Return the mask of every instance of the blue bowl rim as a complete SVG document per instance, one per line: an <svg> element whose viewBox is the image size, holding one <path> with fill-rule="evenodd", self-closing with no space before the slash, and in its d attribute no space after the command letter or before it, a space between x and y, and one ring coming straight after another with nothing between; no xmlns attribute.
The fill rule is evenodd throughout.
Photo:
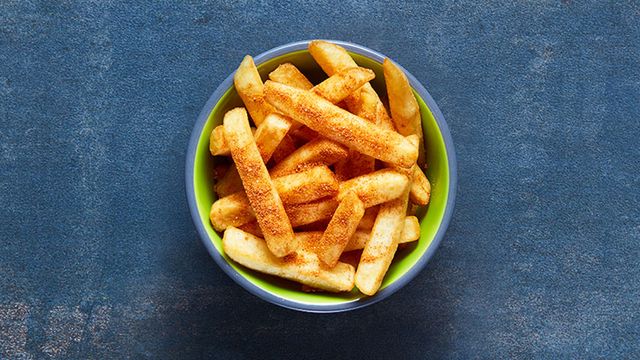
<svg viewBox="0 0 640 360"><path fill-rule="evenodd" d="M435 119L444 141L448 159L449 173L449 192L444 215L435 236L427 250L413 267L397 280L373 296L337 304L312 304L294 301L279 297L256 286L239 274L224 258L216 249L209 237L204 225L200 219L195 196L193 171L197 146L204 127L211 112L220 99L233 84L234 71L220 84L210 97L201 111L195 124L189 141L186 159L186 194L191 215L201 240L209 253L224 272L243 288L254 295L276 305L293 310L315 313L330 313L341 312L358 309L378 302L390 296L411 281L426 265L437 249L444 236L453 214L457 184L457 162L452 138L447 124L442 113L429 93L412 74L398 64L405 73L411 85L419 94L426 103ZM254 62L258 65L271 59L285 54L301 50L306 50L311 40L303 40L279 46L260 54L254 58ZM326 40L344 47L349 51L369 58L380 63L386 58L383 54L363 46L348 42L335 40Z"/></svg>

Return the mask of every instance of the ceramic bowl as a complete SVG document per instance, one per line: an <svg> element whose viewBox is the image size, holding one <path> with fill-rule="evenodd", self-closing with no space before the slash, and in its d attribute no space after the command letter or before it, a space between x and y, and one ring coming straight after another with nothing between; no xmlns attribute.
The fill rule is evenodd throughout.
<svg viewBox="0 0 640 360"><path fill-rule="evenodd" d="M216 199L213 184L212 171L215 160L209 153L209 135L214 127L221 124L226 110L243 105L233 86L233 72L215 90L205 105L196 122L189 142L186 160L186 191L191 214L200 237L209 253L224 272L247 291L271 303L295 310L311 312L337 312L351 310L369 305L386 298L406 285L424 268L443 238L453 212L456 184L456 162L454 148L449 130L441 112L430 95L414 76L404 70L418 100L422 117L425 143L427 168L426 173L432 185L430 204L417 212L421 227L420 240L399 249L378 293L370 297L363 295L355 289L351 292L339 294L302 292L299 284L253 271L235 263L223 253L220 233L213 230L208 217L211 205ZM307 51L309 41L301 41L276 47L253 58L263 79L281 63L290 62L297 66L315 84L327 77ZM386 97L382 65L385 55L357 44L339 41L331 41L347 49L359 65L373 70L377 76L371 83L381 96Z"/></svg>

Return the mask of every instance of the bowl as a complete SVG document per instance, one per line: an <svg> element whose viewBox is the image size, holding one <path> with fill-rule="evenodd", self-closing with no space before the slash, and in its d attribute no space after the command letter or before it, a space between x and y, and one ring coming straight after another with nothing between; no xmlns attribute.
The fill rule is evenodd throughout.
<svg viewBox="0 0 640 360"><path fill-rule="evenodd" d="M196 122L189 142L186 160L186 190L190 212L199 235L207 250L223 271L242 287L251 293L274 304L299 311L325 313L351 310L370 305L388 297L410 282L425 266L443 238L453 212L456 186L456 162L454 148L449 130L441 112L425 88L410 73L403 69L407 76L419 103L424 130L427 168L426 174L431 182L432 190L430 204L419 210L417 215L421 225L420 240L405 247L399 248L378 293L370 297L363 295L355 289L348 293L335 294L327 293L308 293L301 291L300 284L253 271L233 262L222 251L221 234L216 232L210 224L208 215L211 205L216 199L212 178L214 159L209 152L209 135L214 127L221 124L225 111L243 105L233 86L233 74L229 75L215 90L203 108ZM290 62L297 66L315 84L327 77L306 50L310 41L300 41L276 47L253 58L263 79L281 63ZM351 43L331 40L346 49L359 65L374 70L376 77L371 83L382 98L386 96L382 67L384 55L368 48Z"/></svg>

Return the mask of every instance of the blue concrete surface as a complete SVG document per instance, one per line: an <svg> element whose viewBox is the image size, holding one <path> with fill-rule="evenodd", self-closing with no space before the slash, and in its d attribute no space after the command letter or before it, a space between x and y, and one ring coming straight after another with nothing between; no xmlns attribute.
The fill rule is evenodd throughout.
<svg viewBox="0 0 640 360"><path fill-rule="evenodd" d="M640 358L640 3L632 1L428 1L320 1L304 5L236 1L120 3L116 1L0 1L0 359L94 358L447 358ZM392 56L427 86L449 122L459 158L458 204L449 232L430 264L408 287L379 304L355 312L322 316L294 312L273 306L243 291L219 270L199 242L187 209L183 182L184 156L191 127L208 96L246 54L256 54L283 43L310 38L335 38L359 43Z"/></svg>

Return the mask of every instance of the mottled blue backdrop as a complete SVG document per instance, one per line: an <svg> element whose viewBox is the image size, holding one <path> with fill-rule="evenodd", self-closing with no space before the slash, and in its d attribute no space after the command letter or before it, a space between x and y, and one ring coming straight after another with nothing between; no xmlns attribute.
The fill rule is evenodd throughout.
<svg viewBox="0 0 640 360"><path fill-rule="evenodd" d="M94 358L421 358L639 358L640 346L640 3L636 1L432 1L426 2L342 0L300 4L236 1L122 3L118 1L34 1L0 0L0 359ZM188 212L184 188L184 156L192 125L209 95L246 54L256 54L287 42L315 38L341 39L365 45L393 57L426 85L447 119L457 148L459 167L458 199L454 218L442 245L425 270L406 288L378 305L350 313L329 315L303 314L279 308L246 293L217 268L199 241Z"/></svg>

